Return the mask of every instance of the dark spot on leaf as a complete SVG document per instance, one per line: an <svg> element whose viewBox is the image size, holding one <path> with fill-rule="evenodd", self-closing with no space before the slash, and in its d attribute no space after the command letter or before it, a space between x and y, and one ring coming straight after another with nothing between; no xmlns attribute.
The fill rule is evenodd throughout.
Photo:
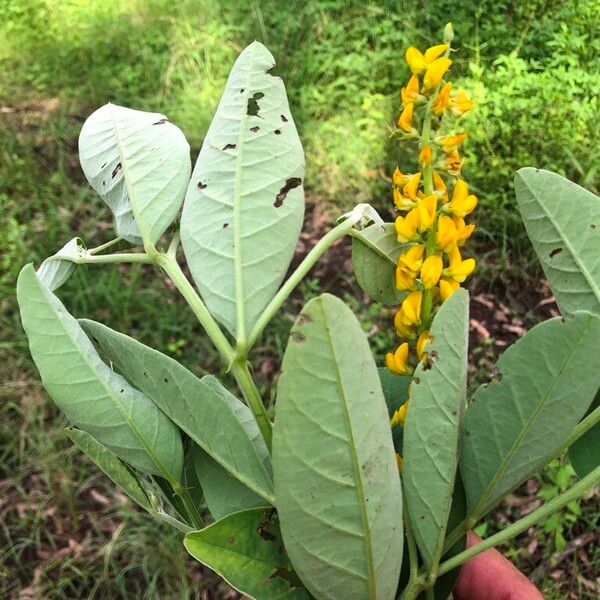
<svg viewBox="0 0 600 600"><path fill-rule="evenodd" d="M277 135L280 135L281 134L281 130L280 129L276 129L275 131L274 129L274 133Z"/></svg>
<svg viewBox="0 0 600 600"><path fill-rule="evenodd" d="M167 377L165 377L164 380L165 383L169 383L169 381Z"/></svg>
<svg viewBox="0 0 600 600"><path fill-rule="evenodd" d="M220 150L224 151L237 148L236 147L236 144L227 144Z"/></svg>
<svg viewBox="0 0 600 600"><path fill-rule="evenodd" d="M264 93L260 92L257 92L252 95L252 97L248 98L247 109L247 116L259 116L259 106L258 101L264 97Z"/></svg>
<svg viewBox="0 0 600 600"><path fill-rule="evenodd" d="M101 165L101 169L104 169L106 167L107 163L105 162Z"/></svg>
<svg viewBox="0 0 600 600"><path fill-rule="evenodd" d="M312 317L308 314L302 312L298 318L298 323L302 325L308 323L312 323L313 321Z"/></svg>
<svg viewBox="0 0 600 600"><path fill-rule="evenodd" d="M250 128L250 131L255 133L259 131L260 129L260 127L259 126L255 126Z"/></svg>
<svg viewBox="0 0 600 600"><path fill-rule="evenodd" d="M280 190L276 197L274 204L275 207L280 207L283 203L289 191L301 185L302 179L298 177L293 177L288 179L287 179L284 185Z"/></svg>
<svg viewBox="0 0 600 600"><path fill-rule="evenodd" d="M206 184L201 181L199 181L197 185L198 189L205 189L207 186L207 184Z"/></svg>
<svg viewBox="0 0 600 600"><path fill-rule="evenodd" d="M223 229L226 229L229 225L229 223L224 223L222 226Z"/></svg>
<svg viewBox="0 0 600 600"><path fill-rule="evenodd" d="M240 93L244 93L245 89L246 88L241 88L240 91Z"/></svg>
<svg viewBox="0 0 600 600"><path fill-rule="evenodd" d="M260 537L266 541L272 542L276 540L276 536L269 530L276 516L276 512L274 508L265 512L265 518L257 528L257 532Z"/></svg>
<svg viewBox="0 0 600 600"><path fill-rule="evenodd" d="M288 119L284 116L286 115L281 114L280 116L282 121L284 122L288 122Z"/></svg>
<svg viewBox="0 0 600 600"><path fill-rule="evenodd" d="M144 377L148 378L148 374L145 370L143 373Z"/></svg>
<svg viewBox="0 0 600 600"><path fill-rule="evenodd" d="M274 62L273 64L268 67L265 71L266 74L270 73L270 71L272 71L276 65Z"/></svg>
<svg viewBox="0 0 600 600"><path fill-rule="evenodd" d="M297 588L301 589L304 587L301 581L295 572L289 569L280 566L276 566L275 570L269 577L269 579L280 578L286 581L290 584L290 588Z"/></svg>
<svg viewBox="0 0 600 600"><path fill-rule="evenodd" d="M120 393L124 393L124 389L122 389L121 388Z"/></svg>
<svg viewBox="0 0 600 600"><path fill-rule="evenodd" d="M590 227L593 229L597 228L596 227L596 225L594 224L590 224Z"/></svg>
<svg viewBox="0 0 600 600"><path fill-rule="evenodd" d="M418 377L416 377L414 378L412 383L414 383L416 385L420 384L420 378Z"/></svg>
<svg viewBox="0 0 600 600"><path fill-rule="evenodd" d="M153 125L159 125L163 124L169 120L167 118L163 118L158 121L152 124Z"/></svg>
<svg viewBox="0 0 600 600"><path fill-rule="evenodd" d="M305 339L306 339L304 335L298 331L292 331L291 336L292 341L300 343L301 342L305 341Z"/></svg>
<svg viewBox="0 0 600 600"><path fill-rule="evenodd" d="M230 544L235 544L236 541L235 537L232 536L228 538L229 545Z"/></svg>
<svg viewBox="0 0 600 600"><path fill-rule="evenodd" d="M421 520L425 519L425 515L420 515L420 519L423 519Z"/></svg>
<svg viewBox="0 0 600 600"><path fill-rule="evenodd" d="M563 248L559 247L558 247L554 249L549 253L550 258L554 258L553 257L561 252L562 252Z"/></svg>
<svg viewBox="0 0 600 600"><path fill-rule="evenodd" d="M99 344L99 340L95 337L92 337L92 340L97 344Z"/></svg>
<svg viewBox="0 0 600 600"><path fill-rule="evenodd" d="M122 169L122 165L120 161L113 170L111 175L112 179L114 179L119 171Z"/></svg>

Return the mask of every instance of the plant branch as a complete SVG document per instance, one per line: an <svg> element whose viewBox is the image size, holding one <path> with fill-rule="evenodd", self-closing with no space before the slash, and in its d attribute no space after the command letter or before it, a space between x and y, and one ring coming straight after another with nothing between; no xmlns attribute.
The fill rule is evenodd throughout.
<svg viewBox="0 0 600 600"><path fill-rule="evenodd" d="M94 248L87 250L87 254L93 255L97 254L111 247L124 239L120 236L116 238Z"/></svg>
<svg viewBox="0 0 600 600"><path fill-rule="evenodd" d="M77 264L95 264L118 263L139 263L150 264L154 262L152 258L147 253L117 253L105 255L99 255L91 254L91 251L83 251L80 256L76 257L71 261ZM70 260L72 259L65 258L65 260ZM97 250L96 248L92 250Z"/></svg>
<svg viewBox="0 0 600 600"><path fill-rule="evenodd" d="M438 574L440 576L452 570L471 558L484 551L507 541L519 534L569 503L583 495L592 487L600 481L600 466L599 466L569 489L548 502L541 507L517 521L510 526L440 564Z"/></svg>

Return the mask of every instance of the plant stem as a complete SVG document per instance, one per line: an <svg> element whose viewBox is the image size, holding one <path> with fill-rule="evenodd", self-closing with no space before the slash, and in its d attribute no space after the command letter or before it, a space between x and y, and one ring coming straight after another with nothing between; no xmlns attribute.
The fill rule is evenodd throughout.
<svg viewBox="0 0 600 600"><path fill-rule="evenodd" d="M303 260L297 268L282 286L265 309L254 326L248 338L247 345L248 349L252 347L266 326L291 293L317 261L332 244L349 232L356 223L356 219L348 218L328 232L312 249Z"/></svg>
<svg viewBox="0 0 600 600"><path fill-rule="evenodd" d="M89 251L83 253L83 255L72 261L78 264L94 264L117 263L139 263L150 264L154 262L152 258L147 253L119 253L104 255L94 255L89 253Z"/></svg>
<svg viewBox="0 0 600 600"><path fill-rule="evenodd" d="M459 566L469 559L486 550L511 539L569 503L583 495L592 487L600 481L600 466L599 466L569 489L564 492L533 512L476 545L462 552L440 564L438 574L440 576Z"/></svg>
<svg viewBox="0 0 600 600"><path fill-rule="evenodd" d="M87 250L87 254L93 255L97 254L101 252L123 240L124 239L120 236L116 238L94 248Z"/></svg>

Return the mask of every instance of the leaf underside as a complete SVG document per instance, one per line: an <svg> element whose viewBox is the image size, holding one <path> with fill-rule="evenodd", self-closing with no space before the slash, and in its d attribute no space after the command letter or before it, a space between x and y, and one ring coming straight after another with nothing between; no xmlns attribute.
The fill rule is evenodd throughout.
<svg viewBox="0 0 600 600"><path fill-rule="evenodd" d="M597 423L575 442L569 449L569 456L571 464L578 477L582 478L592 472L596 467L600 466L600 422ZM596 395L593 403L588 412L590 413L594 410L600 408L600 389Z"/></svg>
<svg viewBox="0 0 600 600"><path fill-rule="evenodd" d="M433 322L430 333L434 340L426 345L430 363L426 366L422 363L416 368L410 392L410 402L404 427L403 448L403 486L406 503L416 541L426 565L430 566L435 559L439 560L450 510L458 463L458 452L460 428L466 400L469 297L465 289L459 289L442 304Z"/></svg>
<svg viewBox="0 0 600 600"><path fill-rule="evenodd" d="M245 337L279 286L291 260L302 224L304 211L304 158L300 140L291 116L283 82L269 73L276 63L268 50L260 43L254 42L243 51L233 67L212 123L207 133L187 191L181 223L182 244L192 276L212 314L238 339Z"/></svg>
<svg viewBox="0 0 600 600"><path fill-rule="evenodd" d="M391 437L387 412L377 371L365 336L351 310L340 300L325 293L307 303L292 329L278 385L278 396L273 442L273 459L277 505L286 548L296 571L315 598L393 598L402 556L402 516L400 482Z"/></svg>
<svg viewBox="0 0 600 600"><path fill-rule="evenodd" d="M590 358L600 356L600 317L581 311L565 322L558 319L551 319L536 326L506 351L497 364L502 379L479 388L474 395L473 402L467 409L461 444L461 471L466 491L469 514L478 519L489 511L511 490L546 463L588 409L600 385L600 370L590 368Z"/></svg>

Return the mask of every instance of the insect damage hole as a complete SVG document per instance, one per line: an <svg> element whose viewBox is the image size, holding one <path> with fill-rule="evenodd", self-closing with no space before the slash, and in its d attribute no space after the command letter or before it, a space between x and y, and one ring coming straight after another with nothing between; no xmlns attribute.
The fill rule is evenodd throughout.
<svg viewBox="0 0 600 600"><path fill-rule="evenodd" d="M264 97L264 93L260 92L255 92L252 96L248 98L247 107L247 116L259 116L259 111L260 107L259 106L258 101Z"/></svg>
<svg viewBox="0 0 600 600"><path fill-rule="evenodd" d="M236 144L232 144L230 143L228 144L227 144L220 150L224 151L228 150L232 150L236 148Z"/></svg>
<svg viewBox="0 0 600 600"><path fill-rule="evenodd" d="M558 247L554 249L549 253L550 258L554 258L553 257L561 252L562 252L563 248L562 247Z"/></svg>
<svg viewBox="0 0 600 600"><path fill-rule="evenodd" d="M280 207L283 203L289 191L301 185L302 179L298 177L293 177L288 179L287 179L284 185L280 190L276 197L274 204L275 207Z"/></svg>

